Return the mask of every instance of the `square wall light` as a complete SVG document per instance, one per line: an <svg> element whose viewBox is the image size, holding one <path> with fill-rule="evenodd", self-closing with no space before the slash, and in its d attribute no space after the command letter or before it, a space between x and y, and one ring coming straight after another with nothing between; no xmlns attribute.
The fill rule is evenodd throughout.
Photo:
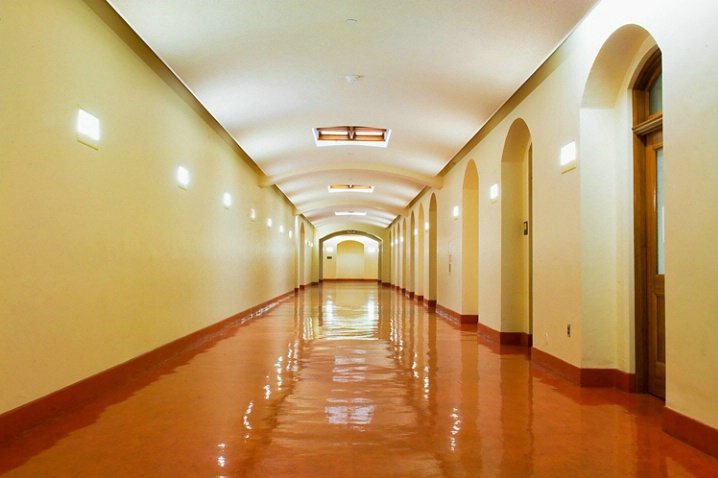
<svg viewBox="0 0 718 478"><path fill-rule="evenodd" d="M560 153L560 158L561 172L564 173L576 168L577 153L576 142L572 141L561 148Z"/></svg>
<svg viewBox="0 0 718 478"><path fill-rule="evenodd" d="M176 179L179 187L183 189L187 190L190 183L190 173L188 169L182 166L178 166L176 174Z"/></svg>
<svg viewBox="0 0 718 478"><path fill-rule="evenodd" d="M250 218L253 222L255 220L257 216L255 208L251 208L250 211Z"/></svg>
<svg viewBox="0 0 718 478"><path fill-rule="evenodd" d="M452 217L457 220L460 214L460 210L458 205L455 205L452 210Z"/></svg>
<svg viewBox="0 0 718 478"><path fill-rule="evenodd" d="M95 149L99 149L100 131L100 123L99 119L81 108L78 110L76 130L77 128L77 140L82 143Z"/></svg>
<svg viewBox="0 0 718 478"><path fill-rule="evenodd" d="M489 194L491 201L491 202L495 202L498 200L499 194L499 188L498 184L493 184L490 188Z"/></svg>
<svg viewBox="0 0 718 478"><path fill-rule="evenodd" d="M232 205L232 197L230 193L226 192L225 192L223 196L223 202L224 206L226 209L230 209Z"/></svg>
<svg viewBox="0 0 718 478"><path fill-rule="evenodd" d="M273 223L272 219L270 218L268 218L266 223L268 228L271 228Z"/></svg>

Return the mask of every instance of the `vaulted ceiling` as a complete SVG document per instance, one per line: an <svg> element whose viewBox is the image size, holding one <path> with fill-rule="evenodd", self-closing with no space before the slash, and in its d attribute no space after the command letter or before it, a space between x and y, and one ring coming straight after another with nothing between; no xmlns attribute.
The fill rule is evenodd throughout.
<svg viewBox="0 0 718 478"><path fill-rule="evenodd" d="M261 187L277 186L304 216L317 227L339 219L335 212L367 213L351 219L358 225L388 226L426 187L442 188L441 171L486 122L559 45L599 0L128 0L109 0L110 4L170 68L265 174L258 179ZM339 126L384 128L390 131L387 148L352 143L318 147L314 128ZM373 193L329 193L329 185L373 185Z"/></svg>

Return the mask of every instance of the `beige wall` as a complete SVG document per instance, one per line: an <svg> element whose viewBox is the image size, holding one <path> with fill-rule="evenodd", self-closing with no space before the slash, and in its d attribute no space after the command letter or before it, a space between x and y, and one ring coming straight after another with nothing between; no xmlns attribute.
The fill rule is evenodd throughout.
<svg viewBox="0 0 718 478"><path fill-rule="evenodd" d="M663 53L666 177L666 251L667 407L718 429L718 330L716 323L718 296L714 290L718 275L718 257L715 253L715 238L718 231L718 163L712 159L718 147L717 127L718 90L713 79L718 75L718 41L712 19L718 18L718 3L700 1L604 0L584 21L552 59L518 92L478 136L477 144L460 154L460 161L444 178L444 188L424 194L411 208L416 215L421 205L427 211L431 192L438 200L437 291L439 304L461 313L462 221L451 219L452 206L461 205L462 186L468 161L476 162L479 176L479 321L499 331L528 331L528 320L502 321L502 314L512 316L521 304L507 304L500 285L508 282L502 274L514 269L500 257L508 242L502 217L503 196L501 160L511 126L517 119L527 123L533 150L533 330L535 347L577 366L635 371L634 330L632 160L629 86L650 48L657 43ZM558 160L560 148L574 139L579 145L578 169L562 173ZM496 204L488 200L489 187L498 182L502 194ZM572 325L572 336L567 338L566 325ZM391 229L398 232L397 220Z"/></svg>
<svg viewBox="0 0 718 478"><path fill-rule="evenodd" d="M82 2L71 0L38 0L30 2L3 2L0 35L0 92L3 112L0 116L0 285L0 414L291 290L296 284L295 241L287 234L295 225L290 206L273 189L258 189L255 173L218 134ZM79 104L102 120L102 137L97 151L76 141L75 122ZM181 164L193 173L188 191L177 187L174 173ZM233 194L234 205L227 210L221 202L224 191ZM249 220L250 207L257 209L257 220ZM265 226L270 216L274 227Z"/></svg>
<svg viewBox="0 0 718 478"><path fill-rule="evenodd" d="M364 279L364 262L365 250L364 246L361 242L350 240L341 241L337 246L337 253L336 257L337 263L337 278Z"/></svg>

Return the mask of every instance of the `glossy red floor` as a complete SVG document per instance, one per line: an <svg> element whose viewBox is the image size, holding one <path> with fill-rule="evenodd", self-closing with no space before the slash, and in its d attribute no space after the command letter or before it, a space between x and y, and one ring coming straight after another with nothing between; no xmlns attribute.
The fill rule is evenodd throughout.
<svg viewBox="0 0 718 478"><path fill-rule="evenodd" d="M0 449L0 475L10 477L558 477L649 477L718 476L718 461L661 432L661 402L649 396L628 394L611 389L580 389L531 365L523 349L498 347L476 337L476 332L458 329L391 290L374 285L330 284L308 289L262 316L234 329L201 348L158 367L127 387L110 391L100 399L52 423L33 430Z"/></svg>

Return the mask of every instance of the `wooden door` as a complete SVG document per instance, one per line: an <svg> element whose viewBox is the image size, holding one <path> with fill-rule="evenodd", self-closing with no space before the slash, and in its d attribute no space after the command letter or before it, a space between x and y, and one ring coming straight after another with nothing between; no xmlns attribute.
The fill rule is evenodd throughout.
<svg viewBox="0 0 718 478"><path fill-rule="evenodd" d="M646 136L645 166L646 178L645 192L646 230L646 282L648 341L647 347L648 357L648 393L665 399L666 364L665 341L665 279L664 228L663 146L662 131L658 130Z"/></svg>

